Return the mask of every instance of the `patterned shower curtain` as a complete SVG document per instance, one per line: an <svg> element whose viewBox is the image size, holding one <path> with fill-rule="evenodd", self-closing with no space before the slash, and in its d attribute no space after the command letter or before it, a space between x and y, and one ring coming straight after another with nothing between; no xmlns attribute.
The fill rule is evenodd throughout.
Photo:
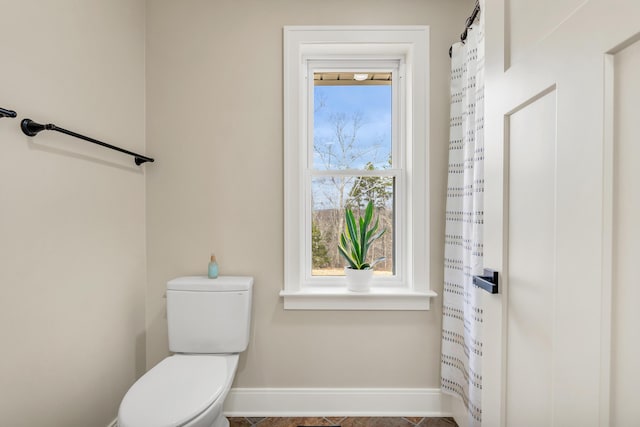
<svg viewBox="0 0 640 427"><path fill-rule="evenodd" d="M460 399L467 410L467 426L480 426L482 421L481 402L482 376L482 323L483 311L480 305L480 292L472 283L472 275L482 274L483 244L482 229L484 180L483 176L484 142L483 120L484 116L484 53L483 18L481 12L480 21L469 30L466 43L456 43L452 49L451 72L451 104L445 246L445 265L443 303L443 328L441 370L442 378L441 383L442 391Z"/></svg>

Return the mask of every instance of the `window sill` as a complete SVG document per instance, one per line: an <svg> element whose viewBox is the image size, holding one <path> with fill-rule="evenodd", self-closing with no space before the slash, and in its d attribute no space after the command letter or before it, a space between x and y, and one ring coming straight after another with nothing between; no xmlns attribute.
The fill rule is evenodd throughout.
<svg viewBox="0 0 640 427"><path fill-rule="evenodd" d="M349 291L345 288L332 288L310 288L300 291L281 291L280 296L284 297L284 310L396 310L419 311L429 310L431 298L436 297L436 293L432 291L419 292L411 290L383 287L374 287L368 292L355 292Z"/></svg>

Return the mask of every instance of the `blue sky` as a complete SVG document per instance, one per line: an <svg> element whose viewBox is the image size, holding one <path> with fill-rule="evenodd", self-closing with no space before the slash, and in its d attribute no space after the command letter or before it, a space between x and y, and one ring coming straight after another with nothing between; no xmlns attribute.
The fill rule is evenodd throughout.
<svg viewBox="0 0 640 427"><path fill-rule="evenodd" d="M361 126L357 132L357 142L349 155L367 153L362 159L351 163L352 168L362 168L367 161L372 161L378 169L387 164L391 146L391 85L345 85L343 86L316 86L314 93L315 108L314 119L314 143L317 148L325 151L336 145L335 114L343 114L347 120L347 129L351 129L353 115L357 113L361 116ZM322 160L317 153L314 158L314 168L325 169Z"/></svg>

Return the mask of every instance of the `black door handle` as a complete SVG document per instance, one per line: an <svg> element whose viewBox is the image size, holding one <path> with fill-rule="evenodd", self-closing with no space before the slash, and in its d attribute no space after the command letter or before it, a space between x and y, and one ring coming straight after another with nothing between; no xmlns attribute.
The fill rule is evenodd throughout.
<svg viewBox="0 0 640 427"><path fill-rule="evenodd" d="M498 294L498 280L499 274L497 271L489 269L484 269L484 273L482 276L478 275L473 275L473 284L478 287L479 287L492 294Z"/></svg>

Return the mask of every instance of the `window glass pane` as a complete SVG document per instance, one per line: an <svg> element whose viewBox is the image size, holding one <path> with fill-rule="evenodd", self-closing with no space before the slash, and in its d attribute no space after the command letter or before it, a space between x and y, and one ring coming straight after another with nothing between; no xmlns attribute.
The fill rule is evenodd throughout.
<svg viewBox="0 0 640 427"><path fill-rule="evenodd" d="M381 257L385 257L384 261L376 264L374 274L378 276L389 276L394 274L395 233L394 228L394 200L395 180L392 176L374 177L350 176L322 176L312 178L312 228L311 232L312 260L312 276L344 276L343 268L348 263L337 251L340 233L345 229L345 207L351 208L356 218L364 214L364 210L369 200L373 201L375 208L374 220L379 219L379 230L386 229L382 237L374 243L368 253L366 260L370 262Z"/></svg>
<svg viewBox="0 0 640 427"><path fill-rule="evenodd" d="M319 170L365 169L370 164L376 169L380 169L391 163L392 143L392 96L391 73L380 73L347 72L343 73L314 73L314 91L313 168ZM364 81L353 80L360 75L366 77Z"/></svg>

